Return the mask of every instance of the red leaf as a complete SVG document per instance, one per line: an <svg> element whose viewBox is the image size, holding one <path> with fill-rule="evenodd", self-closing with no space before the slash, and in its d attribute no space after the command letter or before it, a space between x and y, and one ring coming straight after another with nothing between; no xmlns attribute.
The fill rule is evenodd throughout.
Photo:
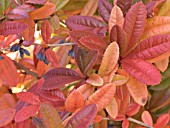
<svg viewBox="0 0 170 128"><path fill-rule="evenodd" d="M134 102L132 103L130 103L127 108L125 114L129 116L129 117L134 115L137 114L140 108L140 105Z"/></svg>
<svg viewBox="0 0 170 128"><path fill-rule="evenodd" d="M107 23L109 22L110 14L113 7L111 3L108 2L108 0L99 0L98 3L98 10L103 20Z"/></svg>
<svg viewBox="0 0 170 128"><path fill-rule="evenodd" d="M123 67L128 73L139 81L145 84L151 85L155 85L160 83L161 79L161 77L160 73L157 69L156 67L155 67L151 64L141 59L123 59L121 63Z"/></svg>
<svg viewBox="0 0 170 128"><path fill-rule="evenodd" d="M112 120L117 121L121 121L126 119L126 116L123 114L119 113L115 119L111 118Z"/></svg>
<svg viewBox="0 0 170 128"><path fill-rule="evenodd" d="M78 47L76 47L75 52L75 59L79 68L82 73L86 75L89 70L89 69L93 67L98 57L98 52L94 50L87 52L84 50Z"/></svg>
<svg viewBox="0 0 170 128"><path fill-rule="evenodd" d="M170 115L168 114L164 114L162 115L157 119L156 123L155 128L159 128L162 127L162 128L166 126L168 123L170 119Z"/></svg>
<svg viewBox="0 0 170 128"><path fill-rule="evenodd" d="M7 12L9 13L5 16L10 19L15 20L23 19L28 17L28 14L25 10L17 8L15 8L9 12Z"/></svg>
<svg viewBox="0 0 170 128"><path fill-rule="evenodd" d="M137 3L131 7L131 8L128 12L125 18L124 27L123 25L123 30L125 31L127 38L127 44L128 42L126 49L127 53L133 48L139 39L144 30L146 21L146 9L145 5L141 2Z"/></svg>
<svg viewBox="0 0 170 128"><path fill-rule="evenodd" d="M123 120L122 124L122 128L129 128L129 123L128 119L124 119L126 120Z"/></svg>
<svg viewBox="0 0 170 128"><path fill-rule="evenodd" d="M153 59L162 55L165 53L170 51L169 48L170 50L170 34L167 34L163 35L159 35L153 36L141 42L127 57L128 58L138 58L142 59L147 60Z"/></svg>
<svg viewBox="0 0 170 128"><path fill-rule="evenodd" d="M16 128L30 128L31 123L30 119L26 119L28 120L25 120L21 122L17 122L16 124Z"/></svg>
<svg viewBox="0 0 170 128"><path fill-rule="evenodd" d="M28 106L24 108L23 108L16 113L15 118L15 122L21 122L27 119L31 116L35 116L36 113L39 109L39 105L32 105Z"/></svg>
<svg viewBox="0 0 170 128"><path fill-rule="evenodd" d="M7 35L18 34L24 31L27 27L24 23L13 21L5 21L7 22L2 22L4 23L0 24L0 35Z"/></svg>
<svg viewBox="0 0 170 128"><path fill-rule="evenodd" d="M10 108L6 108L8 109L1 110L0 113L0 127L2 127L6 125L12 121L15 115L16 111L17 110Z"/></svg>
<svg viewBox="0 0 170 128"><path fill-rule="evenodd" d="M42 86L42 89L49 90L54 89L58 89L66 84L79 80L83 79L82 78L79 74L74 71L70 69L64 68L56 68L54 69L53 69L47 72L44 76L45 81L44 82Z"/></svg>
<svg viewBox="0 0 170 128"><path fill-rule="evenodd" d="M35 104L39 104L40 103L39 98L38 96L30 92L21 92L17 94L17 98L20 99L20 100L30 104L34 104L33 105Z"/></svg>
<svg viewBox="0 0 170 128"><path fill-rule="evenodd" d="M68 122L66 126L64 127L67 128L87 128L92 124L95 117L97 113L97 108L95 104L90 104L84 107L74 115L72 117Z"/></svg>
<svg viewBox="0 0 170 128"><path fill-rule="evenodd" d="M49 38L50 39L52 32L52 28L48 20L44 20L41 27L41 33L42 37L46 44L47 43L48 43Z"/></svg>
<svg viewBox="0 0 170 128"><path fill-rule="evenodd" d="M153 126L153 121L151 116L149 112L147 111L145 111L143 112L141 117L144 123L150 126Z"/></svg>
<svg viewBox="0 0 170 128"><path fill-rule="evenodd" d="M74 30L80 30L89 29L93 29L99 27L104 27L105 25L102 21L92 17L88 16L80 16L76 15L78 16L71 16L66 20L66 24L69 29Z"/></svg>
<svg viewBox="0 0 170 128"><path fill-rule="evenodd" d="M40 88L40 89L37 90L38 95L47 100L56 102L59 101L65 101L66 98L65 97L62 91L58 90L44 90Z"/></svg>

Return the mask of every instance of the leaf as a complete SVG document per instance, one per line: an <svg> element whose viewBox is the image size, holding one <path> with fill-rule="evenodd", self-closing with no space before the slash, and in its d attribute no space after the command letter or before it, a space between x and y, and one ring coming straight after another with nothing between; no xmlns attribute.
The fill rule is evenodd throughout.
<svg viewBox="0 0 170 128"><path fill-rule="evenodd" d="M105 53L104 53L100 67L98 71L98 74L101 76L108 75L115 67L119 58L119 47L117 43L116 42L112 42L107 48L105 51Z"/></svg>
<svg viewBox="0 0 170 128"><path fill-rule="evenodd" d="M88 1L82 10L80 15L85 16L93 16L93 14L94 14L96 10L98 5L98 1L90 0L88 0Z"/></svg>
<svg viewBox="0 0 170 128"><path fill-rule="evenodd" d="M128 119L124 119L126 120L123 120L122 124L122 128L129 128L129 123Z"/></svg>
<svg viewBox="0 0 170 128"><path fill-rule="evenodd" d="M140 105L135 102L133 102L129 104L126 110L125 114L129 116L129 117L135 115L139 112L140 108Z"/></svg>
<svg viewBox="0 0 170 128"><path fill-rule="evenodd" d="M72 118L70 119L65 127L66 128L87 128L92 124L95 117L97 113L97 109L95 104L90 104L86 106L82 108L82 109L72 116Z"/></svg>
<svg viewBox="0 0 170 128"><path fill-rule="evenodd" d="M160 16L162 15L163 16L170 16L170 12L169 7L170 9L170 3L169 5L170 0L166 0L165 2L161 7L158 13L159 17Z"/></svg>
<svg viewBox="0 0 170 128"><path fill-rule="evenodd" d="M124 24L123 26L123 30L125 31L127 39L127 43L126 52L127 52L126 54L133 48L139 39L144 30L146 22L146 9L145 5L141 2L137 3L131 7L131 8L128 12L125 18Z"/></svg>
<svg viewBox="0 0 170 128"><path fill-rule="evenodd" d="M58 113L56 109L57 108L55 108L51 105L47 103L42 103L40 107L40 111L42 116L45 127L50 128L62 128L62 122Z"/></svg>
<svg viewBox="0 0 170 128"><path fill-rule="evenodd" d="M27 27L28 26L23 23L14 21L7 21L0 24L0 35L7 35L18 34L24 31Z"/></svg>
<svg viewBox="0 0 170 128"><path fill-rule="evenodd" d="M110 117L111 116L112 118L116 118L118 114L118 104L115 98L113 98L110 103L106 106L106 110Z"/></svg>
<svg viewBox="0 0 170 128"><path fill-rule="evenodd" d="M170 33L170 26L169 28L170 24L170 17L166 16L156 16L152 18L150 18L148 19L146 25L145 30L142 35L141 40L142 40L155 35L166 34Z"/></svg>
<svg viewBox="0 0 170 128"><path fill-rule="evenodd" d="M111 30L110 33L110 42L115 42L113 41L117 42L118 46L119 44L120 49L120 53L122 56L125 51L125 49L127 46L126 37L125 33L121 28L120 26L116 25L114 25Z"/></svg>
<svg viewBox="0 0 170 128"><path fill-rule="evenodd" d="M164 72L168 67L169 61L169 57L165 58L165 59L155 62L156 67L162 72Z"/></svg>
<svg viewBox="0 0 170 128"><path fill-rule="evenodd" d="M103 84L103 79L97 74L93 73L93 75L92 73L86 81L86 83L90 84L94 86L102 86Z"/></svg>
<svg viewBox="0 0 170 128"><path fill-rule="evenodd" d="M170 118L169 114L165 114L161 115L157 120L156 123L155 128L165 127L168 123L170 119Z"/></svg>
<svg viewBox="0 0 170 128"><path fill-rule="evenodd" d="M78 47L76 47L75 52L75 59L79 68L82 73L86 75L89 70L93 67L98 57L98 52L94 50L87 52L84 50Z"/></svg>
<svg viewBox="0 0 170 128"><path fill-rule="evenodd" d="M128 77L126 77L122 75L117 74L113 77L112 82L113 83L117 86L125 84L128 80Z"/></svg>
<svg viewBox="0 0 170 128"><path fill-rule="evenodd" d="M59 30L60 26L60 20L58 16L54 15L54 16L50 18L50 23L54 30Z"/></svg>
<svg viewBox="0 0 170 128"><path fill-rule="evenodd" d="M82 78L79 74L74 71L70 69L64 68L55 68L47 72L44 76L45 81L44 82L42 86L42 90L43 89L47 90L58 89L66 84L79 80L83 79Z"/></svg>
<svg viewBox="0 0 170 128"><path fill-rule="evenodd" d="M83 94L78 91L75 91L71 93L67 98L65 104L66 110L70 112L74 112L78 109L83 107L84 103L84 99Z"/></svg>
<svg viewBox="0 0 170 128"><path fill-rule="evenodd" d="M21 92L17 94L17 98L20 99L20 100L30 104L35 105L40 103L39 97L36 95L30 92Z"/></svg>
<svg viewBox="0 0 170 128"><path fill-rule="evenodd" d="M28 13L24 10L22 9L14 8L14 9L7 13L6 17L9 19L16 20L23 19L28 17Z"/></svg>
<svg viewBox="0 0 170 128"><path fill-rule="evenodd" d="M56 11L57 11L63 8L70 0L57 0L55 4L56 6Z"/></svg>
<svg viewBox="0 0 170 128"><path fill-rule="evenodd" d="M109 31L109 33L114 25L118 25L122 28L124 21L123 13L122 13L121 9L117 6L115 5L112 10L110 15L109 24L108 22Z"/></svg>
<svg viewBox="0 0 170 128"><path fill-rule="evenodd" d="M58 90L59 89L53 90L44 90L40 88L40 89L37 90L37 94L43 98L47 100L56 102L59 101L65 101L66 98L65 97L62 91Z"/></svg>
<svg viewBox="0 0 170 128"><path fill-rule="evenodd" d="M39 20L37 19L42 19L46 18L55 12L56 8L56 6L54 4L50 3L46 3L45 5L40 8L37 9L30 12L29 11L29 16L30 16L34 19Z"/></svg>
<svg viewBox="0 0 170 128"><path fill-rule="evenodd" d="M66 20L66 24L69 29L74 30L78 30L93 29L99 27L104 27L105 25L102 21L92 17L88 16L82 16L78 15L80 16L76 15L78 16L71 16Z"/></svg>
<svg viewBox="0 0 170 128"><path fill-rule="evenodd" d="M123 59L121 62L123 68L132 76L139 81L145 84L150 85L154 85L159 84L161 80L161 76L159 71L158 71L156 67L155 67L151 64L141 59Z"/></svg>
<svg viewBox="0 0 170 128"><path fill-rule="evenodd" d="M122 11L124 15L124 17L132 5L133 4L133 0L117 0L116 3L119 8L120 6L120 8Z"/></svg>
<svg viewBox="0 0 170 128"><path fill-rule="evenodd" d="M24 108L23 108L16 113L15 118L15 122L21 122L27 119L31 116L35 116L37 111L39 110L39 105L32 105L28 106Z"/></svg>
<svg viewBox="0 0 170 128"><path fill-rule="evenodd" d="M6 108L8 109L1 110L0 113L0 127L6 126L8 124L12 121L15 115L16 111L15 109L11 108Z"/></svg>
<svg viewBox="0 0 170 128"><path fill-rule="evenodd" d="M139 82L133 78L129 79L129 80L126 85L129 91L131 96L133 97L134 101L140 105L144 106L146 104L148 97L148 93L147 86L144 84Z"/></svg>
<svg viewBox="0 0 170 128"><path fill-rule="evenodd" d="M147 39L142 41L127 57L128 58L138 58L146 60L149 60L153 62L152 60L153 60L158 57L170 51L169 49L170 47L170 34L167 34L163 35L159 35L153 36ZM165 57L166 59L166 56Z"/></svg>
<svg viewBox="0 0 170 128"><path fill-rule="evenodd" d="M88 104L95 103L97 107L97 111L99 111L106 107L111 101L112 100L116 90L116 88L115 84L111 83L110 83L108 84L107 84L103 86L98 90L90 96L86 102L86 104Z"/></svg>
<svg viewBox="0 0 170 128"><path fill-rule="evenodd" d="M32 122L36 127L41 128L45 128L44 124L42 119L37 117L32 117Z"/></svg>
<svg viewBox="0 0 170 128"><path fill-rule="evenodd" d="M41 34L43 39L45 43L48 43L49 40L53 31L50 24L48 20L44 20L41 27Z"/></svg>
<svg viewBox="0 0 170 128"><path fill-rule="evenodd" d="M0 1L0 5L2 9L2 10L6 11L9 7L10 5L10 1L6 0L2 0Z"/></svg>
<svg viewBox="0 0 170 128"><path fill-rule="evenodd" d="M147 111L145 111L143 112L141 117L143 122L148 125L151 126L153 126L153 121L151 116L149 112Z"/></svg>
<svg viewBox="0 0 170 128"><path fill-rule="evenodd" d="M103 20L107 23L108 23L110 18L110 14L111 12L113 7L111 3L108 2L108 0L99 0L98 3L98 10Z"/></svg>
<svg viewBox="0 0 170 128"><path fill-rule="evenodd" d="M30 118L29 120L28 118L27 120L25 120L21 122L16 123L16 128L30 128L31 122Z"/></svg>
<svg viewBox="0 0 170 128"><path fill-rule="evenodd" d="M3 75L2 74L2 79L8 86L13 87L11 86L16 86L18 84L18 80L19 76L17 72L17 70L12 60L8 57L3 54L0 55L5 59L1 60L0 59L0 63L1 67L0 70Z"/></svg>
<svg viewBox="0 0 170 128"><path fill-rule="evenodd" d="M47 0L27 0L26 3L33 4L38 4L42 5L46 3Z"/></svg>

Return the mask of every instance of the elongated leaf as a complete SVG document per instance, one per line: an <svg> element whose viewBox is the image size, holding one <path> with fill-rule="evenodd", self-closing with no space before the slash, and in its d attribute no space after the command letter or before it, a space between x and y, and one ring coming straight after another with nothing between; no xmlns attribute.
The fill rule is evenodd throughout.
<svg viewBox="0 0 170 128"><path fill-rule="evenodd" d="M21 92L17 94L17 98L20 99L20 100L30 104L39 104L40 103L39 98L38 96L30 92Z"/></svg>
<svg viewBox="0 0 170 128"><path fill-rule="evenodd" d="M145 111L143 112L141 117L144 123L150 126L153 126L153 121L151 116L149 112L147 111Z"/></svg>
<svg viewBox="0 0 170 128"><path fill-rule="evenodd" d="M65 104L66 110L72 112L76 111L77 109L83 107L84 103L84 98L82 94L82 93L79 92L79 91L75 91L71 93L67 98Z"/></svg>
<svg viewBox="0 0 170 128"><path fill-rule="evenodd" d="M98 10L103 20L107 23L109 22L110 16L111 11L113 7L111 3L108 2L108 0L99 0L98 3Z"/></svg>
<svg viewBox="0 0 170 128"><path fill-rule="evenodd" d="M16 113L15 118L15 122L21 122L27 119L31 116L35 116L36 113L39 109L39 105L32 105L28 106L24 108L23 108Z"/></svg>
<svg viewBox="0 0 170 128"><path fill-rule="evenodd" d="M169 7L170 9L170 3L169 5L170 0L166 0L166 1L161 7L158 13L159 16L162 16L160 15L165 16L170 16L170 12Z"/></svg>
<svg viewBox="0 0 170 128"><path fill-rule="evenodd" d="M170 24L170 17L166 16L156 16L152 18L150 18L148 19L146 25L145 30L142 35L141 40L142 40L155 35L166 34L170 33L170 26L169 28Z"/></svg>
<svg viewBox="0 0 170 128"><path fill-rule="evenodd" d="M50 38L52 33L52 29L50 24L48 20L44 20L42 24L41 30L41 34L43 39L45 42L46 43L48 43L48 41Z"/></svg>
<svg viewBox="0 0 170 128"><path fill-rule="evenodd" d="M86 104L88 104L95 103L97 107L97 111L99 111L106 107L111 101L112 100L116 90L116 88L115 84L111 83L110 83L108 84L107 84L103 86L98 90L90 96L86 102Z"/></svg>
<svg viewBox="0 0 170 128"><path fill-rule="evenodd" d="M125 18L123 29L125 31L127 39L127 44L128 42L126 49L127 52L129 52L135 45L139 39L144 30L146 22L146 9L145 5L141 2L140 2L138 3L137 3L131 7L131 8L128 12Z"/></svg>
<svg viewBox="0 0 170 128"><path fill-rule="evenodd" d="M94 50L90 51L91 52L86 52L86 51L78 47L77 47L75 51L75 59L81 72L86 75L89 70L89 69L93 67L98 57L98 52Z"/></svg>
<svg viewBox="0 0 170 128"><path fill-rule="evenodd" d="M125 113L126 115L131 116L135 115L139 112L140 108L140 105L135 102L133 102L129 104L127 108Z"/></svg>
<svg viewBox="0 0 170 128"><path fill-rule="evenodd" d="M122 128L128 128L129 127L129 123L128 119L124 119L126 120L123 120L122 124Z"/></svg>
<svg viewBox="0 0 170 128"><path fill-rule="evenodd" d="M2 0L0 1L0 5L2 9L2 10L6 11L10 5L10 1L6 0Z"/></svg>
<svg viewBox="0 0 170 128"><path fill-rule="evenodd" d="M117 3L117 7L118 5L122 11L124 15L124 17L132 5L133 1L134 0L117 0L116 5Z"/></svg>
<svg viewBox="0 0 170 128"><path fill-rule="evenodd" d="M155 62L156 67L162 72L163 72L168 68L169 62L169 57L166 58L162 60L158 60L160 61Z"/></svg>
<svg viewBox="0 0 170 128"><path fill-rule="evenodd" d="M112 42L107 48L103 56L102 60L98 73L100 76L108 75L115 67L119 58L119 47L117 43L116 42Z"/></svg>
<svg viewBox="0 0 170 128"><path fill-rule="evenodd" d="M28 14L25 10L16 8L12 10L6 15L7 18L15 20L27 18L28 16Z"/></svg>
<svg viewBox="0 0 170 128"><path fill-rule="evenodd" d="M112 80L113 84L114 82L116 86L122 85L126 83L128 81L128 77L124 77L126 76L116 74L113 78Z"/></svg>
<svg viewBox="0 0 170 128"><path fill-rule="evenodd" d="M8 35L17 34L23 32L27 27L28 26L23 23L14 21L7 21L0 24L0 35Z"/></svg>
<svg viewBox="0 0 170 128"><path fill-rule="evenodd" d="M155 128L158 128L163 127L167 125L170 119L170 118L169 114L165 114L161 115L157 120L156 123Z"/></svg>
<svg viewBox="0 0 170 128"><path fill-rule="evenodd" d="M48 0L27 0L26 3L35 4L43 4L41 5L46 4L44 3Z"/></svg>
<svg viewBox="0 0 170 128"><path fill-rule="evenodd" d="M56 6L56 11L57 11L64 7L70 0L57 0L55 4Z"/></svg>
<svg viewBox="0 0 170 128"><path fill-rule="evenodd" d="M30 128L31 122L31 121L32 120L29 119L25 120L21 122L17 122L16 124L16 128Z"/></svg>
<svg viewBox="0 0 170 128"><path fill-rule="evenodd" d="M139 81L145 84L151 85L155 85L160 83L161 79L161 76L159 71L151 64L141 59L123 59L121 65L122 63L123 68L132 76Z"/></svg>
<svg viewBox="0 0 170 128"><path fill-rule="evenodd" d="M99 27L104 27L105 25L102 21L92 17L88 16L80 16L76 15L78 16L71 16L66 20L66 24L69 29L74 30L80 30L89 29L93 29Z"/></svg>
<svg viewBox="0 0 170 128"><path fill-rule="evenodd" d="M110 15L109 24L108 22L109 31L109 33L114 25L118 25L122 28L124 21L123 13L122 13L121 9L117 6L115 5L112 10Z"/></svg>
<svg viewBox="0 0 170 128"><path fill-rule="evenodd" d="M94 14L96 10L98 5L98 1L90 0L88 0L88 1L84 7L81 12L81 15L86 16L93 16L93 14Z"/></svg>
<svg viewBox="0 0 170 128"><path fill-rule="evenodd" d="M146 104L148 96L148 91L146 85L139 82L133 78L131 78L127 83L127 87L130 93L134 100L134 101L143 106Z"/></svg>
<svg viewBox="0 0 170 128"><path fill-rule="evenodd" d="M92 124L95 117L97 113L97 109L95 104L90 104L84 107L74 115L73 115L71 119L70 119L65 127L66 128L87 128Z"/></svg>
<svg viewBox="0 0 170 128"><path fill-rule="evenodd" d="M0 127L2 127L6 125L12 121L15 115L16 110L12 108L6 108L8 109L1 110L0 113Z"/></svg>
<svg viewBox="0 0 170 128"><path fill-rule="evenodd" d="M42 103L40 107L40 111L43 119L44 124L46 128L62 128L62 122L58 113L56 109L51 105L47 103Z"/></svg>
<svg viewBox="0 0 170 128"><path fill-rule="evenodd" d="M149 38L143 41L129 54L127 58L141 58L139 59L149 60L153 59L154 60L155 58L160 56L170 51L169 48L170 50L170 34L166 34L164 35L157 35ZM165 57L166 59L166 56Z"/></svg>
<svg viewBox="0 0 170 128"><path fill-rule="evenodd" d="M120 52L121 56L125 51L126 46L127 47L126 37L125 33L121 28L120 26L116 25L114 25L111 30L110 33L110 41L112 42L116 41L114 42L117 42L120 48Z"/></svg>
<svg viewBox="0 0 170 128"><path fill-rule="evenodd" d="M86 83L96 86L102 86L103 84L103 79L97 74L93 73L93 75L92 73L86 81Z"/></svg>
<svg viewBox="0 0 170 128"><path fill-rule="evenodd" d="M118 114L118 104L115 98L113 98L110 103L106 106L106 110L110 117L111 116L112 118L116 118Z"/></svg>
<svg viewBox="0 0 170 128"><path fill-rule="evenodd" d="M50 18L50 22L51 26L55 29L53 30L58 30L60 26L60 20L58 16L54 15L54 16Z"/></svg>
<svg viewBox="0 0 170 128"><path fill-rule="evenodd" d="M46 3L45 5L38 9L34 10L30 12L29 11L29 16L30 16L34 19L41 19L46 18L51 15L51 14L55 12L56 8L56 6L54 4L50 3Z"/></svg>
<svg viewBox="0 0 170 128"><path fill-rule="evenodd" d="M74 71L70 69L64 68L56 68L54 69L53 69L47 72L44 76L45 81L44 82L42 86L42 89L48 90L53 89L58 89L66 84L79 80L83 79L82 78L79 74Z"/></svg>

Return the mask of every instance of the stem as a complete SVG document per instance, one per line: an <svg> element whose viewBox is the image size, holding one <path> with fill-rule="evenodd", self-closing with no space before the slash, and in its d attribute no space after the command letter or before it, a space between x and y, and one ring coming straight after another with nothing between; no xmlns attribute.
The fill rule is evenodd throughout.
<svg viewBox="0 0 170 128"><path fill-rule="evenodd" d="M146 124L142 122L137 120L130 117L129 116L128 120L135 123L140 125L143 126L147 127L148 128L153 128L153 127Z"/></svg>
<svg viewBox="0 0 170 128"><path fill-rule="evenodd" d="M70 46L75 44L72 42L68 43L58 44L47 44L48 47L55 47L66 46ZM34 43L34 45L40 45L42 44L38 44Z"/></svg>
<svg viewBox="0 0 170 128"><path fill-rule="evenodd" d="M27 68L20 64L15 61L13 61L16 66L20 69L24 70L26 74L29 74L37 78L38 80L39 78L38 74L32 71L31 71Z"/></svg>

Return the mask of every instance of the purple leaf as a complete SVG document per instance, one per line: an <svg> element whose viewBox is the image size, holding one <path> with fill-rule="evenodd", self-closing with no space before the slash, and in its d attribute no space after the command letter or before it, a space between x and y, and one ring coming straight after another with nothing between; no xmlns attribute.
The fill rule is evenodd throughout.
<svg viewBox="0 0 170 128"><path fill-rule="evenodd" d="M28 17L28 14L25 10L16 8L12 10L6 15L7 18L15 20L23 19Z"/></svg>

